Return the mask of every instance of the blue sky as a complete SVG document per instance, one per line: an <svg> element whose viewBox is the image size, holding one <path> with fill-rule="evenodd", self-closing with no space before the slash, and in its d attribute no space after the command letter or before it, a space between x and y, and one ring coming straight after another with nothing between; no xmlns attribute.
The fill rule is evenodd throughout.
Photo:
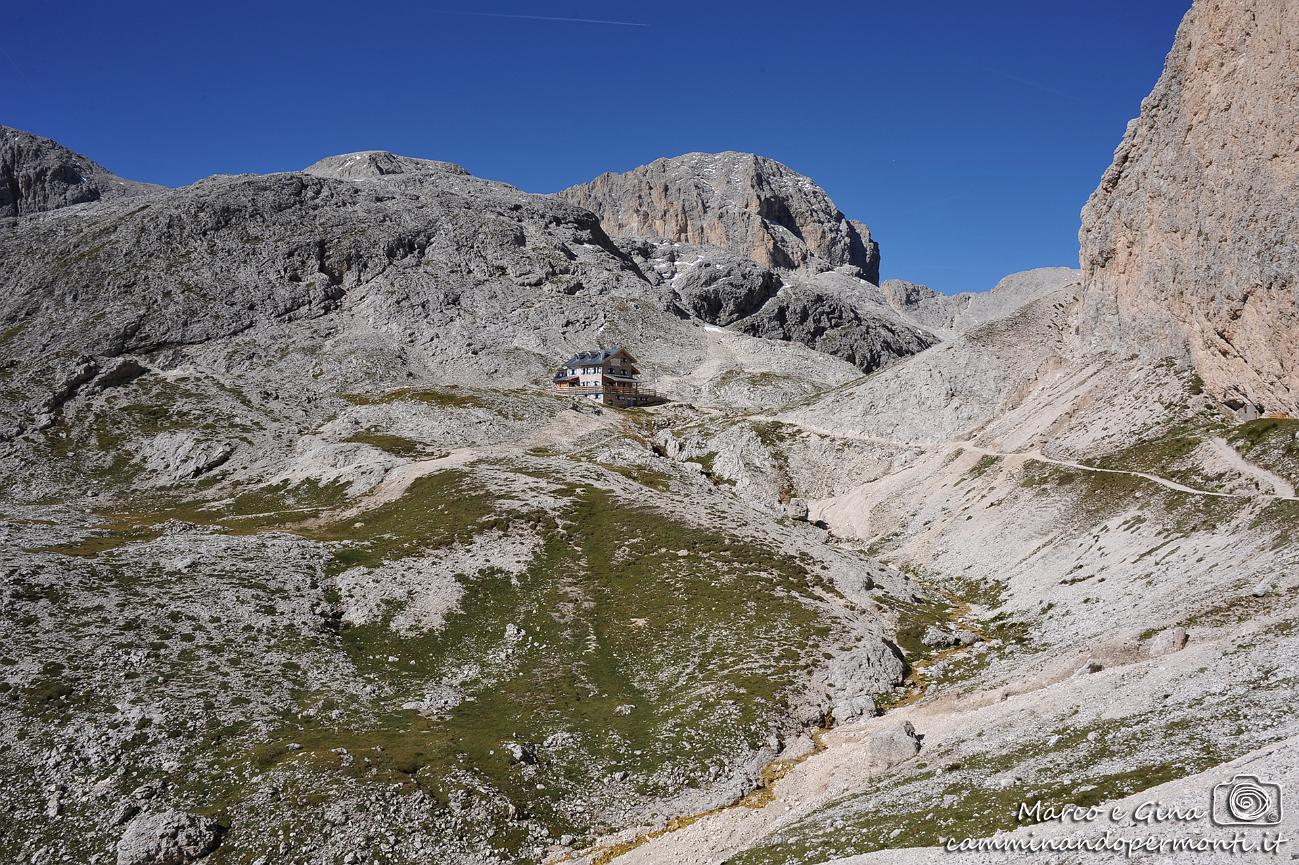
<svg viewBox="0 0 1299 865"><path fill-rule="evenodd" d="M827 3L711 2L447 2L179 3L173 2L17 4L5 13L8 38L0 48L0 122L53 137L128 177L179 186L211 174L298 169L325 155L365 148L456 161L475 173L543 193L670 154L731 149L770 155L818 181L845 213L869 224L882 246L884 277L906 277L948 292L985 289L1006 273L1035 266L1076 265L1078 212L1159 71L1188 0L1095 0L1081 5L1034 2Z"/></svg>

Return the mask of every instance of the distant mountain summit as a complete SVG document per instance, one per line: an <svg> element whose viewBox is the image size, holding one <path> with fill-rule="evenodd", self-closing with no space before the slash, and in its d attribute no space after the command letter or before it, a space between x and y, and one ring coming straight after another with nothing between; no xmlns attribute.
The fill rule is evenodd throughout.
<svg viewBox="0 0 1299 865"><path fill-rule="evenodd" d="M748 153L726 152L716 154L694 153L654 161L625 173L604 173L589 183L573 186L558 193L558 197L596 213L610 235L712 246L747 257L764 266L790 270L808 268L818 271L849 265L859 268L866 280L879 284L879 249L865 224L847 219L819 185L775 160Z"/></svg>
<svg viewBox="0 0 1299 865"><path fill-rule="evenodd" d="M13 217L50 210L74 204L132 196L163 189L159 186L119 178L97 163L50 139L0 125L0 216Z"/></svg>
<svg viewBox="0 0 1299 865"><path fill-rule="evenodd" d="M350 180L378 178L398 174L415 174L433 171L440 171L469 177L469 172L461 166L448 162L396 155L390 152L374 150L357 152L326 157L304 169L304 173L319 177Z"/></svg>
<svg viewBox="0 0 1299 865"><path fill-rule="evenodd" d="M952 295L942 294L925 285L898 279L885 280L880 287L889 305L914 322L944 339L948 339L977 325L1006 317L1031 301L1079 281L1080 270L1062 267L1045 267L1011 274L1003 278L990 290L975 292L967 291Z"/></svg>

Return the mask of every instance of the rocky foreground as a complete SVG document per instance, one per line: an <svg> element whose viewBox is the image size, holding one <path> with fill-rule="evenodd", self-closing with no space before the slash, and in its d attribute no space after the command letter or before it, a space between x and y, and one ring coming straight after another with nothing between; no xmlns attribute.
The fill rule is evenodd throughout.
<svg viewBox="0 0 1299 865"><path fill-rule="evenodd" d="M298 173L215 177L176 191L129 183L49 140L5 129L0 229L0 632L0 859L35 863L747 863L1025 861L1022 853L945 853L950 839L1077 835L1077 826L1017 819L1020 801L1133 808L1144 800L1208 807L1211 788L1241 773L1295 786L1299 432L1287 341L1288 157L1295 115L1259 106L1293 104L1296 55L1279 50L1294 17L1282 2L1196 3L1160 80L1083 217L1083 266L1016 273L988 292L948 296L900 279L878 284L878 246L810 180L760 156L689 154L549 196L531 195L441 162L370 152L329 157ZM625 412L570 405L547 392L549 371L571 351L615 343L632 349L666 402ZM1182 826L1121 825L1124 833L1213 837L1222 830L1203 820ZM1221 854L1177 852L1146 861L1221 863ZM1265 114L1266 136L1237 132ZM1290 808L1279 830L1299 835ZM1255 851L1229 861L1278 861Z"/></svg>

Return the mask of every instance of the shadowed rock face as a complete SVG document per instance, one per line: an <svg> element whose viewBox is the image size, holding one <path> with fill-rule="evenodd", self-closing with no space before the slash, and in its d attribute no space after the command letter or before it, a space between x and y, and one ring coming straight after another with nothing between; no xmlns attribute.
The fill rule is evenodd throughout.
<svg viewBox="0 0 1299 865"><path fill-rule="evenodd" d="M618 243L653 284L666 286L679 313L740 333L767 339L799 343L846 361L867 373L919 352L939 341L931 330L892 305L880 288L862 278L860 270L850 265L818 272L779 270L757 264L752 259L713 247L671 242L619 238Z"/></svg>
<svg viewBox="0 0 1299 865"><path fill-rule="evenodd" d="M858 266L868 281L879 282L879 250L865 224L846 219L826 194L815 183L778 162L751 154L727 152L718 154L693 153L670 159L660 159L623 174L606 173L587 184L577 185L558 193L559 197L595 212L610 235L714 246L751 259L769 268L822 270L844 265Z"/></svg>
<svg viewBox="0 0 1299 865"><path fill-rule="evenodd" d="M781 284L779 276L772 270L762 267L751 260L722 253L715 253L702 259L675 280L673 286L680 305L693 316L712 324L727 326L757 311L779 291Z"/></svg>
<svg viewBox="0 0 1299 865"><path fill-rule="evenodd" d="M1243 410L1299 410L1299 111L1299 5L1283 0L1247 0L1226 4L1199 0L1183 20L1161 78L1127 130L1102 181L1084 209L1080 241L1086 291L1082 335L1097 347L1116 343L1144 353L1188 354L1212 394Z"/></svg>
<svg viewBox="0 0 1299 865"><path fill-rule="evenodd" d="M852 363L864 372L871 372L918 353L940 342L934 334L905 320L885 302L878 288L842 271L828 271L809 276L793 275L776 296L754 314L731 325L731 329L754 336L799 342Z"/></svg>
<svg viewBox="0 0 1299 865"><path fill-rule="evenodd" d="M158 186L126 180L113 175L101 166L50 139L0 125L0 215L13 217L50 210L74 204L136 195L162 189Z"/></svg>

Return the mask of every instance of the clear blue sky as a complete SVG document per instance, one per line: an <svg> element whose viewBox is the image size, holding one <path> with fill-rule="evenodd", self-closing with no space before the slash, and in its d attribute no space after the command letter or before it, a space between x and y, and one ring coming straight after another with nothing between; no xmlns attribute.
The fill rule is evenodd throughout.
<svg viewBox="0 0 1299 865"><path fill-rule="evenodd" d="M846 214L869 223L882 246L883 275L915 279L947 292L988 288L1005 273L1042 265L1076 265L1078 213L1139 103L1152 86L1189 0L1098 0L1077 4L1033 2L678 2L438 2L169 2L15 4L4 13L7 38L0 47L0 122L53 137L128 177L177 186L213 174L300 169L323 155L377 148L461 163L474 173L539 193L691 150L751 150L777 159L818 181ZM645 26L498 16L539 16L629 22Z"/></svg>

